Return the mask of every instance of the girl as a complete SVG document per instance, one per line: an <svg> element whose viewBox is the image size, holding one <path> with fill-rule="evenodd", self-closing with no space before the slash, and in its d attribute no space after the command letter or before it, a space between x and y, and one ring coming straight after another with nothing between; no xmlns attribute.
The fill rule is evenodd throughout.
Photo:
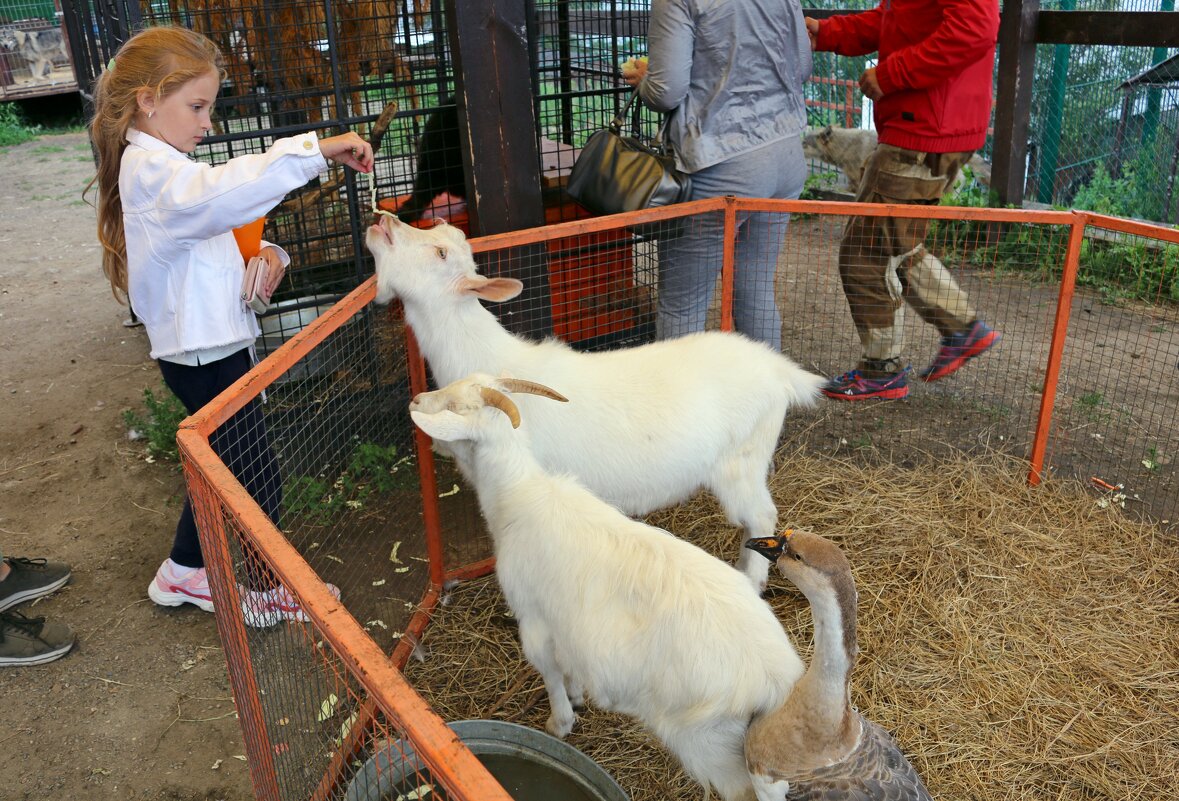
<svg viewBox="0 0 1179 801"><path fill-rule="evenodd" d="M290 192L326 170L326 158L368 173L373 169L371 145L352 132L319 140L311 133L279 139L263 154L239 156L216 168L188 158L212 127L210 113L225 73L216 45L200 34L178 27L153 27L129 38L97 81L91 135L98 154L98 235L103 247L103 268L117 299L128 298L145 328L165 382L192 414L243 375L251 366L251 349L260 331L255 315L239 300L245 266L231 229L266 214ZM282 488L276 460L267 442L260 408L256 400L236 414L212 438L212 447L278 526ZM190 500L186 500L169 558L162 563L147 591L153 602L167 607L190 603L208 612L213 609ZM289 619L307 619L291 595L267 576L258 576L259 590L241 590L246 621L258 627ZM278 287L290 258L279 248L264 241L260 255L267 261L266 296ZM259 569L260 563L247 559L247 569Z"/></svg>

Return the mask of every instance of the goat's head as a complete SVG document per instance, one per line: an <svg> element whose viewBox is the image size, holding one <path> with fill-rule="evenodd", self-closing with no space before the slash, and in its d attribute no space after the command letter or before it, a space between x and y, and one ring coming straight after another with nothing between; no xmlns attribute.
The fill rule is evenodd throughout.
<svg viewBox="0 0 1179 801"><path fill-rule="evenodd" d="M462 231L441 221L432 228L425 229L403 223L391 215L381 215L379 220L368 229L365 243L375 259L377 289L375 302L381 306L396 298L434 302L447 298L476 297L490 301L504 301L516 296L522 289L522 283L515 278L488 278L478 274L471 250Z"/></svg>
<svg viewBox="0 0 1179 801"><path fill-rule="evenodd" d="M535 382L507 377L496 378L488 374L474 373L439 390L417 394L410 404L410 414L415 424L434 439L448 442L482 440L488 431L503 430L505 422L516 428L520 423L520 413L515 403L509 396L514 393L533 394L563 402L568 400L559 393Z"/></svg>

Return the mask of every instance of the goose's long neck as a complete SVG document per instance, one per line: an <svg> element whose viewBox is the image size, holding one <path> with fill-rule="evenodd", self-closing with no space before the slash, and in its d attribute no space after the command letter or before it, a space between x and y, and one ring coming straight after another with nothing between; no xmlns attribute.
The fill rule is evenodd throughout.
<svg viewBox="0 0 1179 801"><path fill-rule="evenodd" d="M857 655L856 632L856 598L854 586L849 577L847 581L835 581L828 587L808 593L812 611L814 634L814 653L808 670L795 689L810 699L812 708L828 711L825 722L835 731L846 725L845 717L850 710L850 676Z"/></svg>
<svg viewBox="0 0 1179 801"><path fill-rule="evenodd" d="M846 578L840 577L820 588L804 590L811 604L814 633L814 653L807 671L792 690L781 708L771 715L796 730L795 734L827 760L837 759L855 746L860 733L859 719L852 709L850 701L850 675L856 659L856 595L853 581L849 573Z"/></svg>
<svg viewBox="0 0 1179 801"><path fill-rule="evenodd" d="M746 739L746 757L751 770L788 776L835 764L847 758L861 740L862 718L851 708L849 682L856 655L856 598L854 586L850 572L821 584L808 582L808 588L798 584L811 603L814 633L814 653L807 671L789 691L785 701L777 709L757 717L751 722Z"/></svg>

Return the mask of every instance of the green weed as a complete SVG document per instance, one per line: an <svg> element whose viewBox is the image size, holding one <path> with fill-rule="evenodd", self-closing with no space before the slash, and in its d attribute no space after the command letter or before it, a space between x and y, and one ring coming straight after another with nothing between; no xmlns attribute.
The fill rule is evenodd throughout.
<svg viewBox="0 0 1179 801"><path fill-rule="evenodd" d="M862 450L871 449L873 446L873 442L871 436L865 433L862 433L851 438L847 443L852 449Z"/></svg>
<svg viewBox="0 0 1179 801"><path fill-rule="evenodd" d="M1111 418L1111 413L1107 410L1106 401L1102 393L1094 391L1082 394L1074 399L1073 408L1088 421L1095 423L1108 422Z"/></svg>
<svg viewBox="0 0 1179 801"><path fill-rule="evenodd" d="M2 102L0 106L0 146L9 146L31 141L42 133L41 126L30 124L25 118L18 104L11 102Z"/></svg>
<svg viewBox="0 0 1179 801"><path fill-rule="evenodd" d="M148 452L151 457L179 463L179 457L176 438L179 423L189 415L180 400L163 384L161 394L157 396L150 387L143 391L144 401L144 411L128 410L123 411L123 420L129 432L137 432L146 442Z"/></svg>
<svg viewBox="0 0 1179 801"><path fill-rule="evenodd" d="M1142 467L1146 467L1146 472L1151 474L1158 473L1160 465L1166 465L1171 464L1171 458L1165 458L1159 451L1158 446L1152 445L1146 449L1146 458L1142 460Z"/></svg>
<svg viewBox="0 0 1179 801"><path fill-rule="evenodd" d="M330 482L327 476L299 476L288 479L284 486L284 504L290 513L300 515L314 523L323 524L348 508L359 509L374 496L396 489L414 486L418 479L410 457L399 457L396 446L383 446L369 442L358 442L345 468Z"/></svg>
<svg viewBox="0 0 1179 801"><path fill-rule="evenodd" d="M1122 299L1137 299L1155 302L1163 300L1179 303L1179 246L1159 243L1153 247L1144 241L1107 241L1086 239L1082 246L1078 284L1096 287L1100 291Z"/></svg>
<svg viewBox="0 0 1179 801"><path fill-rule="evenodd" d="M804 200L819 198L819 191L832 189L839 184L840 176L838 172L834 171L822 171L807 176L805 180L804 187L799 198Z"/></svg>
<svg viewBox="0 0 1179 801"><path fill-rule="evenodd" d="M84 123L79 114L72 114L69 118L52 120L46 125L34 123L26 117L20 105L15 102L0 102L0 147L20 144L31 141L45 134L80 132L85 130ZM55 149L43 152L59 152L62 148L55 146L47 146ZM88 143L85 149L90 149Z"/></svg>

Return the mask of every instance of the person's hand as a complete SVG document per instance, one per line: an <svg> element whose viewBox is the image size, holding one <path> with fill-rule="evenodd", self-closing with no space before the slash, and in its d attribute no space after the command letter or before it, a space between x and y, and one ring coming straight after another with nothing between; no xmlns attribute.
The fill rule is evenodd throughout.
<svg viewBox="0 0 1179 801"><path fill-rule="evenodd" d="M348 132L341 135L326 138L319 140L320 153L327 159L343 165L351 167L361 172L368 173L372 172L373 166L373 154L371 145L354 132Z"/></svg>
<svg viewBox="0 0 1179 801"><path fill-rule="evenodd" d="M620 66L621 77L624 82L633 87L637 85L646 76L648 69L648 58L644 57L633 58L623 62Z"/></svg>
<svg viewBox="0 0 1179 801"><path fill-rule="evenodd" d="M812 50L815 50L817 46L817 39L819 31L820 23L818 19L808 17L804 17L804 21Z"/></svg>
<svg viewBox="0 0 1179 801"><path fill-rule="evenodd" d="M859 80L859 86L863 94L871 100L876 101L883 97L883 93L877 80L876 73L876 68L872 67L864 71Z"/></svg>
<svg viewBox="0 0 1179 801"><path fill-rule="evenodd" d="M278 250L270 245L260 249L259 256L265 259L267 266L266 277L263 288L265 299L268 302L278 288L285 274L285 269Z"/></svg>

